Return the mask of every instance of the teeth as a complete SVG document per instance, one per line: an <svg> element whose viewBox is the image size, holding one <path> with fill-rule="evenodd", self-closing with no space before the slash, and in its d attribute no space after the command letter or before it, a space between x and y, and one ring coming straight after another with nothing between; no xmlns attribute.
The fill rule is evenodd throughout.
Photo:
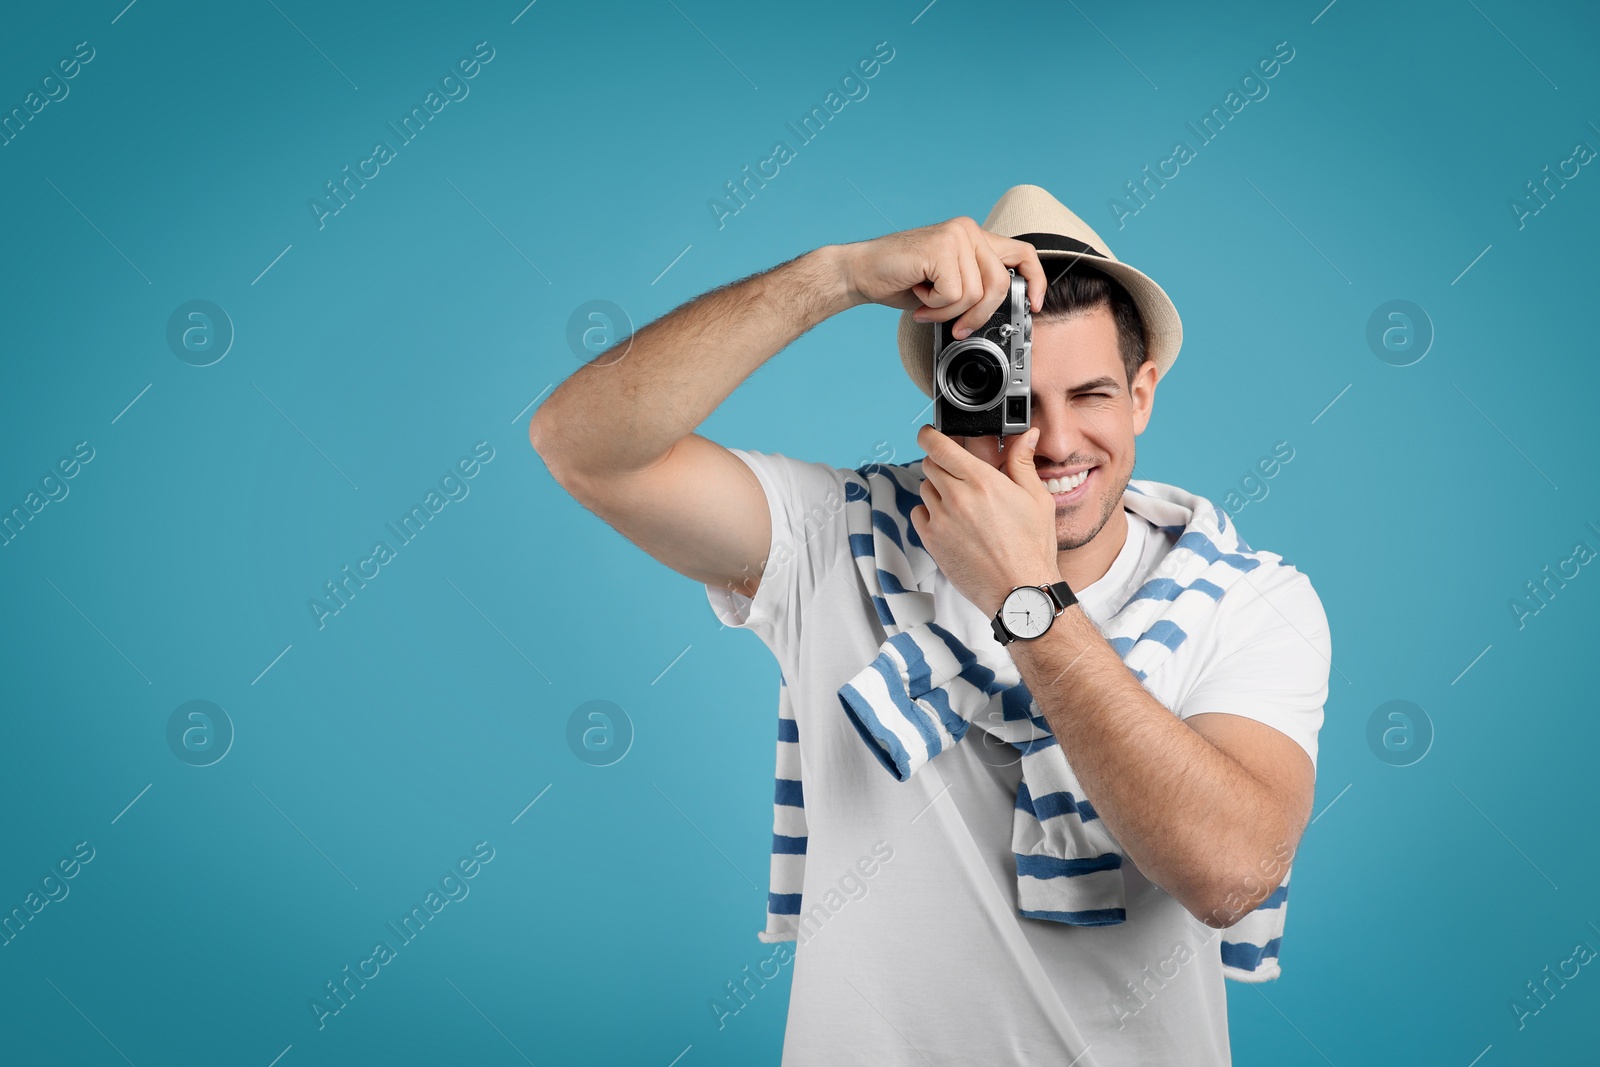
<svg viewBox="0 0 1600 1067"><path fill-rule="evenodd" d="M1045 483L1049 492L1056 494L1069 492L1080 486L1090 472L1086 470L1075 475L1058 479L1047 479Z"/></svg>

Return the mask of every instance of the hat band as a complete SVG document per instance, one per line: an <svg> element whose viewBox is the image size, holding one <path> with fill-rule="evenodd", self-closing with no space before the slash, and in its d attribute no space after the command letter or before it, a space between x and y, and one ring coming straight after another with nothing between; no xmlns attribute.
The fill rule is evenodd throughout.
<svg viewBox="0 0 1600 1067"><path fill-rule="evenodd" d="M1107 258L1104 254L1086 243L1064 235L1045 233L1029 233L1018 235L1012 239L1029 242L1039 251L1053 251L1092 255L1102 259Z"/></svg>

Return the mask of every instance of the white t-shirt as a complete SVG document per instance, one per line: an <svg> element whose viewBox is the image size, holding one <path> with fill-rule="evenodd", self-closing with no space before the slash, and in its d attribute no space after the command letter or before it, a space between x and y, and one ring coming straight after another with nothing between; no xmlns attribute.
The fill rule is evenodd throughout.
<svg viewBox="0 0 1600 1067"><path fill-rule="evenodd" d="M734 450L758 477L769 503L773 560L753 600L722 587L704 587L719 620L755 632L774 654L791 689L802 760L808 839L803 894L806 912L831 892L824 924L804 925L796 948L782 1067L1054 1064L1093 1067L1145 1064L1221 1065L1230 1063L1220 932L1202 923L1125 861L1126 921L1116 926L1082 927L1023 918L1018 912L1011 827L1020 771L1012 753L977 730L899 783L868 749L842 708L836 691L875 656L880 645L876 617L850 552L843 512L822 502L844 500L844 470L783 456ZM1189 635L1165 670L1182 672L1176 713L1229 712L1265 722L1297 741L1314 761L1332 653L1322 604L1303 573L1284 565L1237 584L1222 598L1211 630ZM1174 539L1127 511L1128 539L1104 576L1076 594L1089 618L1102 625L1155 569ZM971 647L991 638L989 621L940 574L934 585L936 619Z"/></svg>

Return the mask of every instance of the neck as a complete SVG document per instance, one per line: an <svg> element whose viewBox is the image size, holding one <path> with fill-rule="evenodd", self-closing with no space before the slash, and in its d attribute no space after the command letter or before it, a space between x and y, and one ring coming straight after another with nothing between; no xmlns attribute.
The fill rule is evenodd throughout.
<svg viewBox="0 0 1600 1067"><path fill-rule="evenodd" d="M1119 503L1108 520L1091 541L1074 549L1059 552L1057 562L1061 577L1075 593L1088 587L1105 575L1125 544L1128 533L1128 524L1125 510L1121 507Z"/></svg>

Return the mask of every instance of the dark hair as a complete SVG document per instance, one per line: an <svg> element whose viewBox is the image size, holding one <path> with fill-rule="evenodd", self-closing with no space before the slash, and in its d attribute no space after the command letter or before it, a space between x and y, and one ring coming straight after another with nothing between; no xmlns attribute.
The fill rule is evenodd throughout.
<svg viewBox="0 0 1600 1067"><path fill-rule="evenodd" d="M1070 261L1064 268L1045 260L1046 276L1050 279L1041 310L1036 317L1042 320L1061 319L1088 312L1099 306L1108 306L1115 323L1119 349L1129 387L1147 357L1143 322L1137 307L1124 287L1108 275L1079 258Z"/></svg>

